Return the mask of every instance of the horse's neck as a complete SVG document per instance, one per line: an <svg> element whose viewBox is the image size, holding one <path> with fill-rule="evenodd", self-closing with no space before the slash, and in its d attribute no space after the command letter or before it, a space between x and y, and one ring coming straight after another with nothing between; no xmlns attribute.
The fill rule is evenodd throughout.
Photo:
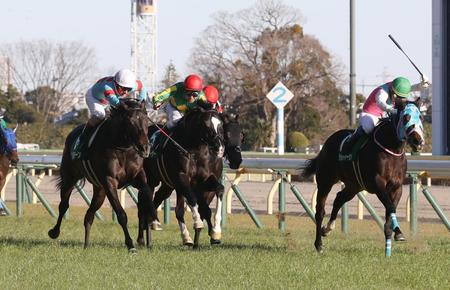
<svg viewBox="0 0 450 290"><path fill-rule="evenodd" d="M100 126L102 126L97 133L102 138L97 138L103 140L104 144L109 147L128 147L130 142L126 136L126 131L121 129L120 126L117 126L118 124L109 118L106 122Z"/></svg>
<svg viewBox="0 0 450 290"><path fill-rule="evenodd" d="M393 127L392 123L387 122L385 123L380 124L380 126L375 129L373 137L377 141L384 147L389 150L395 153L399 153L403 151L405 145L405 141L400 141L397 136L396 131Z"/></svg>

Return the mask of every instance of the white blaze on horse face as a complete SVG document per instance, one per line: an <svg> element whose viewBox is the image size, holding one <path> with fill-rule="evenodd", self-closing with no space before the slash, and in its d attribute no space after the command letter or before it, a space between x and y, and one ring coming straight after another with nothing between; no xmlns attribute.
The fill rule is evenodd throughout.
<svg viewBox="0 0 450 290"><path fill-rule="evenodd" d="M219 124L221 124L221 121L217 118L216 117L212 117L211 120L211 121L213 124L215 130L217 134L219 134L218 129Z"/></svg>
<svg viewBox="0 0 450 290"><path fill-rule="evenodd" d="M213 122L214 129L217 135L218 133L219 135L218 128L218 127L221 123L220 119L216 118L217 117L212 117L211 120L212 124ZM218 156L220 158L222 158L224 154L224 145L223 147L221 143L221 146L219 147Z"/></svg>

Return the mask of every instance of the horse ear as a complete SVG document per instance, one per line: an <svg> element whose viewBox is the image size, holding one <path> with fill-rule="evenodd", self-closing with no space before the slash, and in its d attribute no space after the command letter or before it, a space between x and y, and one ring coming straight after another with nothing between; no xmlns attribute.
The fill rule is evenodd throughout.
<svg viewBox="0 0 450 290"><path fill-rule="evenodd" d="M403 125L405 125L410 121L411 117L410 115L404 115L403 118Z"/></svg>

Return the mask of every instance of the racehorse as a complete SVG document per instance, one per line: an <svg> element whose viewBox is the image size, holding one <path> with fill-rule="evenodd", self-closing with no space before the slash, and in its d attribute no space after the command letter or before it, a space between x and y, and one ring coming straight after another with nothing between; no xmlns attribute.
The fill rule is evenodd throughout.
<svg viewBox="0 0 450 290"><path fill-rule="evenodd" d="M302 174L305 178L315 173L318 191L315 217L316 221L316 237L314 245L317 251L322 252L322 236L326 236L335 226L335 221L339 210L344 203L351 200L358 192L365 190L371 193L375 193L386 209L386 219L384 227L384 231L386 242L386 255L390 256L392 231L395 231L395 241L404 241L405 239L398 224L395 211L402 194L402 186L407 167L405 152L406 143L410 145L411 149L416 152L421 150L424 143L421 118L417 103L410 102L399 108L399 113L387 119L383 119L370 136L366 144L360 150L356 161L338 161L339 150L344 140L353 132L349 130L341 130L334 133L327 139L317 157L309 160ZM322 227L322 221L325 214L324 206L328 195L333 185L340 180L346 185L337 195L334 201L330 219L326 227Z"/></svg>
<svg viewBox="0 0 450 290"><path fill-rule="evenodd" d="M221 244L221 213L224 188L220 181L223 171L223 158L212 152L208 166L202 169L198 168L196 172L200 174L195 177L204 180L203 190L199 190L195 191L199 206L199 212L202 220L206 220L208 227L208 232L211 244ZM241 146L243 139L243 134L237 117L233 118L226 114L220 114L223 123L225 151L224 158L228 160L229 167L232 169L238 169L242 161ZM180 226L182 240L184 245L193 245L193 242L185 226L184 217L185 204L183 196L177 191L176 216ZM167 198L171 195L173 188L163 182L155 195L154 203L156 208ZM211 221L211 214L210 204L216 196L216 208L214 222L214 227Z"/></svg>
<svg viewBox="0 0 450 290"><path fill-rule="evenodd" d="M5 184L10 164L15 167L19 161L17 150L16 136L15 133L16 129L12 130L7 128L3 129L0 128L0 191L2 190Z"/></svg>
<svg viewBox="0 0 450 290"><path fill-rule="evenodd" d="M93 184L93 198L84 218L85 236L84 248L89 245L89 235L95 212L100 208L106 196L116 214L125 236L125 243L130 253L134 253L136 250L127 228L127 216L119 201L117 190L126 186L131 185L139 189L138 213L142 221L148 223L156 217L156 212L153 205L153 196L148 187L143 165L143 159L149 155L148 128L149 123L145 108L145 104L134 99L121 99L119 106L111 109L111 116L101 123L96 130L96 135L87 155L89 160L72 159L71 153L74 143L81 132L83 125L76 128L69 134L66 140L60 170L58 186L60 190L61 200L59 206L59 215L56 225L47 233L53 240L59 236L62 219L69 205L69 199L72 191L77 182L86 178ZM147 246L150 246L149 230L147 225Z"/></svg>
<svg viewBox="0 0 450 290"><path fill-rule="evenodd" d="M224 186L219 183L220 174L214 174L219 168L215 161L218 157L221 163L224 152L224 137L222 117L216 110L205 110L201 108L197 108L190 111L177 123L172 132L171 137L174 142L166 139L162 146L162 152L155 158L147 158L144 162L144 168L147 175L147 182L152 191L160 182L163 184L159 194L167 198L175 188L180 204L183 197L185 198L193 216L195 233L194 242L194 247L198 247L198 241L201 230L204 226L198 209L204 206L204 201L201 193L210 191L215 192ZM180 210L175 212L179 222L180 230L183 234L189 235L184 222L184 217ZM139 229L138 242L142 243L142 229L140 225ZM158 198L154 203L160 203L164 199Z"/></svg>

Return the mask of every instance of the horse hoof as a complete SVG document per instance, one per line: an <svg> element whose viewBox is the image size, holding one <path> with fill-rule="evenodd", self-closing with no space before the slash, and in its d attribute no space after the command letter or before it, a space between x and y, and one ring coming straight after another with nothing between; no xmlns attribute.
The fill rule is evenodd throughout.
<svg viewBox="0 0 450 290"><path fill-rule="evenodd" d="M197 244L193 244L193 248L194 250L198 250L199 249L199 245Z"/></svg>
<svg viewBox="0 0 450 290"><path fill-rule="evenodd" d="M397 234L394 236L394 240L396 241L405 242L407 241L403 234L399 233L401 234Z"/></svg>
<svg viewBox="0 0 450 290"><path fill-rule="evenodd" d="M211 238L210 240L210 244L213 245L217 245L221 244L221 240L219 239L215 239Z"/></svg>
<svg viewBox="0 0 450 290"><path fill-rule="evenodd" d="M138 246L143 246L141 247L145 246L145 242L144 239L137 239L137 242Z"/></svg>
<svg viewBox="0 0 450 290"><path fill-rule="evenodd" d="M153 222L151 225L151 230L158 231L162 231L163 229L160 223L158 222Z"/></svg>
<svg viewBox="0 0 450 290"><path fill-rule="evenodd" d="M182 243L184 244L182 245L186 246L191 247L195 244L191 241L186 241Z"/></svg>
<svg viewBox="0 0 450 290"><path fill-rule="evenodd" d="M314 245L316 249L317 252L319 253L323 253L323 249L322 245L317 244L315 243Z"/></svg>
<svg viewBox="0 0 450 290"><path fill-rule="evenodd" d="M134 255L137 254L137 249L135 248L130 248L129 250L128 248L128 252L130 255Z"/></svg>
<svg viewBox="0 0 450 290"><path fill-rule="evenodd" d="M48 234L50 238L54 239L58 238L59 234L60 234L59 231L55 230L56 229L52 229L48 231Z"/></svg>
<svg viewBox="0 0 450 290"><path fill-rule="evenodd" d="M212 231L210 235L212 241L213 240L220 240L221 238L221 232L216 232Z"/></svg>
<svg viewBox="0 0 450 290"><path fill-rule="evenodd" d="M328 236L328 235L330 231L325 228L327 227L323 226L321 228L321 236L324 237Z"/></svg>

